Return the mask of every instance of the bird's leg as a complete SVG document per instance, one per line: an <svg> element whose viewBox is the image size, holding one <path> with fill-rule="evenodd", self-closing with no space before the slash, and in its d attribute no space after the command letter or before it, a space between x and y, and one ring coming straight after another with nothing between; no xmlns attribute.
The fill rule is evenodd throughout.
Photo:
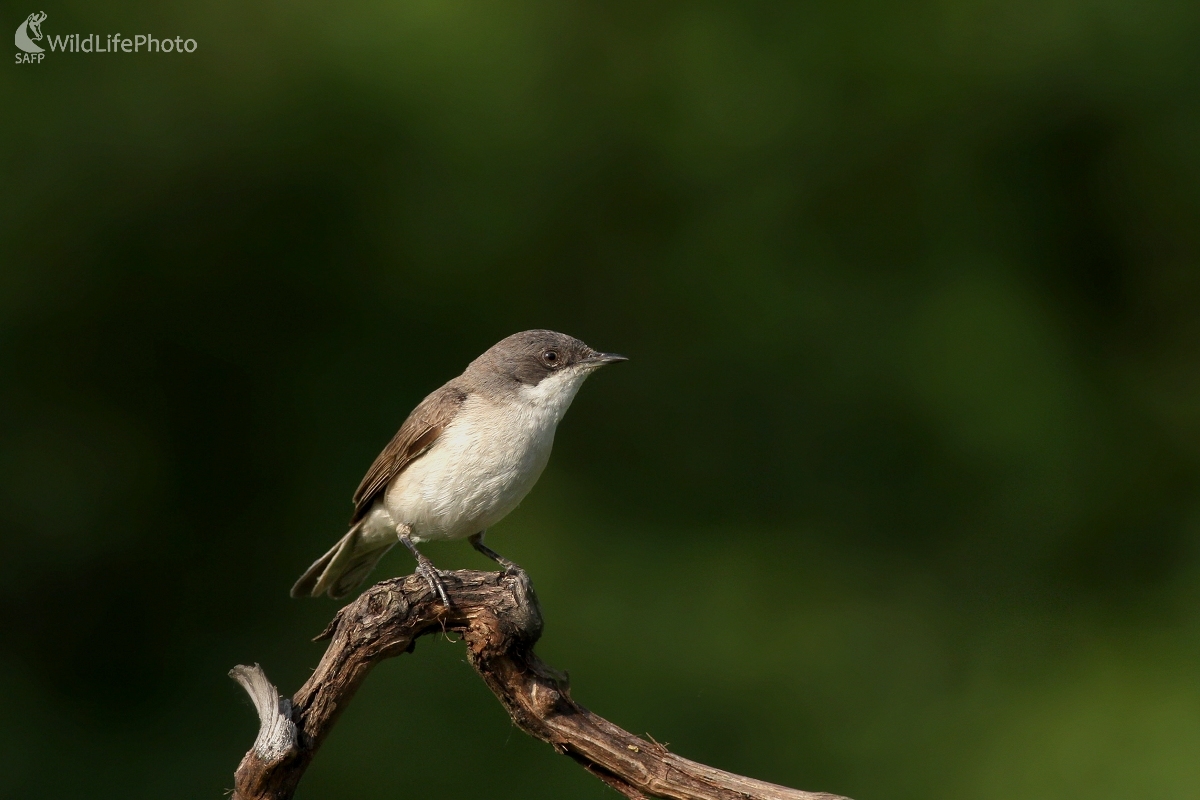
<svg viewBox="0 0 1200 800"><path fill-rule="evenodd" d="M432 563L429 559L418 551L410 535L412 529L406 525L401 525L397 527L398 540L407 547L417 561L417 573L426 579L430 587L440 598L444 606L450 606L442 579L442 573Z"/></svg>
<svg viewBox="0 0 1200 800"><path fill-rule="evenodd" d="M501 565L506 573L517 573L523 571L521 567L514 562L502 556L483 543L483 539L486 531L482 531L469 537L469 541L473 548L490 559Z"/></svg>

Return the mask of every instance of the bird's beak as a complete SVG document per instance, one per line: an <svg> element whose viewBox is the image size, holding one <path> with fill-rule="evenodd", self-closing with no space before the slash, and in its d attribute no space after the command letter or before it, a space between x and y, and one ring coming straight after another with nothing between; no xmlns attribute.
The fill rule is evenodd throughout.
<svg viewBox="0 0 1200 800"><path fill-rule="evenodd" d="M627 357L617 354L596 352L594 351L581 360L581 363L590 366L597 367L613 363L628 361Z"/></svg>

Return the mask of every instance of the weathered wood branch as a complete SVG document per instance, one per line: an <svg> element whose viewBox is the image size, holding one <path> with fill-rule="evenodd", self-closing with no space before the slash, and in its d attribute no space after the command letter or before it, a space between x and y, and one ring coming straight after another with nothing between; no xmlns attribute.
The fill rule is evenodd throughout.
<svg viewBox="0 0 1200 800"><path fill-rule="evenodd" d="M586 770L629 798L659 797L674 800L847 800L836 795L800 791L729 773L681 758L655 742L644 741L582 707L571 699L566 676L543 663L532 650L542 631L542 617L533 589L525 573L458 571L444 574L451 607L443 607L419 576L390 579L373 586L339 612L319 638L331 641L315 672L291 700L282 698L259 667L236 666L230 673L249 693L260 719L260 732L235 773L234 800L284 800L292 797L308 764L373 666L383 659L413 650L417 637L446 630L461 633L470 662L501 702L517 726L579 762Z"/></svg>

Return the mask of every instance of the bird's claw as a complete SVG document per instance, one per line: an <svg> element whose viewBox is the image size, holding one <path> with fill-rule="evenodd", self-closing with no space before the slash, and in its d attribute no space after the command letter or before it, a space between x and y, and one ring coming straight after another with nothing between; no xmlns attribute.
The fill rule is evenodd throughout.
<svg viewBox="0 0 1200 800"><path fill-rule="evenodd" d="M431 591L438 595L444 606L449 607L450 605L442 577L442 573L427 559L423 558L419 560L417 572L425 579L429 586Z"/></svg>
<svg viewBox="0 0 1200 800"><path fill-rule="evenodd" d="M417 563L417 573L424 577L432 591L437 594L446 608L451 607L448 598L442 578L443 573L434 566L431 561L419 551L411 537L412 530L409 525L398 526L397 532L399 540L411 552Z"/></svg>

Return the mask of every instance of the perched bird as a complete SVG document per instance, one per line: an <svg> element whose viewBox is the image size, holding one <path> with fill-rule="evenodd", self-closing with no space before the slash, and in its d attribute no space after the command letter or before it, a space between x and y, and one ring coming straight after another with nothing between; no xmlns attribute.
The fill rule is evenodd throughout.
<svg viewBox="0 0 1200 800"><path fill-rule="evenodd" d="M510 570L517 566L482 543L487 529L510 513L534 486L549 458L556 429L585 378L602 365L627 360L623 356L598 352L572 336L546 330L529 330L506 337L469 364L464 372L427 396L412 412L369 469L352 498L355 506L348 533L302 575L290 591L293 597L328 595L338 599L363 581L384 554L400 541L416 558L418 571L443 601L448 603L440 571L415 547L420 542L468 538L475 549Z"/></svg>

